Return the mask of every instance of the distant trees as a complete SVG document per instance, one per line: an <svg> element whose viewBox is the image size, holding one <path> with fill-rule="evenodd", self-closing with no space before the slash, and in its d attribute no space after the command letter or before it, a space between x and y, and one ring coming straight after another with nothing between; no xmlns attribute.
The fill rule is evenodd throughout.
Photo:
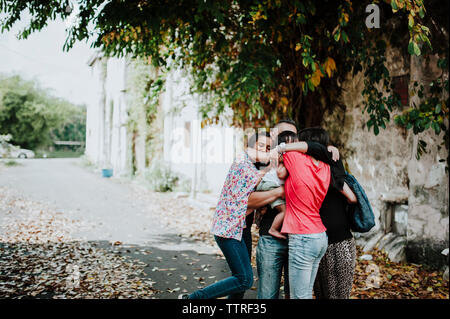
<svg viewBox="0 0 450 319"><path fill-rule="evenodd" d="M338 107L344 112L345 107L340 100L342 84L349 75L364 74L363 104L362 111L367 113L369 118L364 125L376 135L392 120L394 111L402 110L402 105L387 66L387 46L398 48L406 61L419 58L424 61L437 54L439 58L437 65L445 76L433 79L433 89L416 87L421 101L394 119L397 124L416 134L432 129L437 135L444 131L447 150L449 144L448 125L449 105L448 94L449 24L448 19L449 1L433 0L393 0L375 1L381 15L379 28L369 28L366 22L370 15L366 8L374 6L374 1L332 0L227 0L223 1L201 0L172 1L166 0L132 0L126 1L78 0L75 22L68 31L64 49L68 50L78 41L91 41L92 47L101 49L105 55L120 57L126 56L147 58L157 67L181 66L189 72L192 78L192 91L207 97L201 101L200 110L205 124L218 122L228 109L233 110L233 124L239 126L247 125L268 127L282 117L288 116L296 119L300 127L320 125L325 113ZM19 33L19 38L25 39L33 33L42 30L51 20L68 18L71 14L71 1L16 0L12 1L0 1L0 11L5 17L0 21L1 31L10 30L26 11L31 17L30 21Z"/></svg>
<svg viewBox="0 0 450 319"><path fill-rule="evenodd" d="M65 100L52 96L33 81L25 81L18 76L6 77L0 75L0 134L12 134L11 143L30 149L52 145L54 140L60 140L85 141L86 120L85 117L86 111L84 107L77 106Z"/></svg>
<svg viewBox="0 0 450 319"><path fill-rule="evenodd" d="M51 140L74 141L79 141L84 142L86 138L86 109L83 105L83 107L72 105L66 101L67 105L64 108L60 120L60 124L50 132Z"/></svg>

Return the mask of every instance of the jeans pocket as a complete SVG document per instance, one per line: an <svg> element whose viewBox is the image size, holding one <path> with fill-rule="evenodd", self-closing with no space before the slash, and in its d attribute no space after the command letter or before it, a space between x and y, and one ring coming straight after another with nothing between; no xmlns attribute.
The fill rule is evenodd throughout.
<svg viewBox="0 0 450 319"><path fill-rule="evenodd" d="M310 237L305 237L304 240L304 249L309 251L309 253L317 258L322 258L325 253L328 245L327 242L327 238L323 236L312 236ZM316 235L318 234L313 234Z"/></svg>
<svg viewBox="0 0 450 319"><path fill-rule="evenodd" d="M322 239L326 237L326 233L324 232L322 233L318 233L308 234L302 235L303 238L316 239Z"/></svg>

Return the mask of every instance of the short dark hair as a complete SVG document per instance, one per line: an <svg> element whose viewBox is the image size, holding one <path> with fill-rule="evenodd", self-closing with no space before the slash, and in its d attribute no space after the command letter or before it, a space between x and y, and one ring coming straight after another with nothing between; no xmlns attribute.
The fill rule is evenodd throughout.
<svg viewBox="0 0 450 319"><path fill-rule="evenodd" d="M289 118L284 118L279 121L278 122L275 126L278 126L279 124L286 123L292 125L298 129L297 126L296 122L293 120Z"/></svg>
<svg viewBox="0 0 450 319"><path fill-rule="evenodd" d="M306 128L300 131L299 134L299 139L303 141L310 141L317 142L325 146L327 146L330 144L330 140L328 132L324 129L320 127L312 127L310 128Z"/></svg>
<svg viewBox="0 0 450 319"><path fill-rule="evenodd" d="M283 143L287 143L294 142L298 141L298 137L297 134L291 131L282 131L278 136L278 144Z"/></svg>
<svg viewBox="0 0 450 319"><path fill-rule="evenodd" d="M254 147L260 137L263 136L270 138L270 132L265 131L263 132L257 132L251 136L248 140L247 146L251 148L255 148Z"/></svg>

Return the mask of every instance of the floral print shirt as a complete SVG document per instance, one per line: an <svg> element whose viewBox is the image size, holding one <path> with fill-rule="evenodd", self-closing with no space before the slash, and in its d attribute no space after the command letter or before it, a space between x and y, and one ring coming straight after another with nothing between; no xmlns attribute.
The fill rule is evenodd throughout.
<svg viewBox="0 0 450 319"><path fill-rule="evenodd" d="M230 168L220 195L219 201L216 207L211 228L211 232L215 235L220 237L236 239L240 241L242 237L242 233L245 226L245 222L248 200L249 195L253 192L259 180L258 170L251 161L248 155L244 152L235 160Z"/></svg>

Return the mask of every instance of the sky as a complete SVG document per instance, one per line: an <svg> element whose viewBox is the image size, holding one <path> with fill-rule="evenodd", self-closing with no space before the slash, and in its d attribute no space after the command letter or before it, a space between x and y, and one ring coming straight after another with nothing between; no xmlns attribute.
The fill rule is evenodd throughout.
<svg viewBox="0 0 450 319"><path fill-rule="evenodd" d="M42 31L31 34L26 40L18 40L16 36L21 29L20 25L26 23L28 19L23 19L8 32L0 33L0 73L8 75L20 75L27 80L36 79L43 88L47 88L55 96L64 98L75 104L88 104L96 103L96 95L93 89L97 81L92 74L91 68L86 64L95 51L87 43L79 42L68 52L63 52L63 47L66 37L66 22L60 20L51 22Z"/></svg>

